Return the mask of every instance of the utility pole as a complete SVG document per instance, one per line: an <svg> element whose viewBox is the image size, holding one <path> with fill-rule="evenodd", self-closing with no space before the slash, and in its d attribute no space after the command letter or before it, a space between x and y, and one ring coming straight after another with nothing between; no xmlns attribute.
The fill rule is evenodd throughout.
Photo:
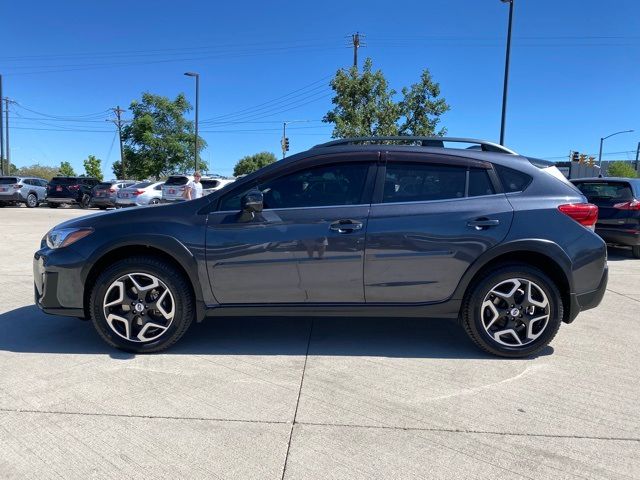
<svg viewBox="0 0 640 480"><path fill-rule="evenodd" d="M116 116L116 119L108 120L113 122L116 126L118 130L119 141L121 158L121 163L122 179L126 179L125 161L124 154L122 138L122 128L123 122L121 116L125 111L118 106L112 110Z"/></svg>
<svg viewBox="0 0 640 480"><path fill-rule="evenodd" d="M287 141L286 132L286 128L287 122L283 122L283 133L281 142L282 152L282 156L283 160L286 157L287 145L286 146Z"/></svg>
<svg viewBox="0 0 640 480"><path fill-rule="evenodd" d="M635 169L637 173L639 170L640 149L640 142L638 142L635 159Z"/></svg>
<svg viewBox="0 0 640 480"><path fill-rule="evenodd" d="M509 3L509 12L508 27L506 51L503 91L502 106L501 124L500 135L500 145L504 145L506 117L508 86L509 73L512 27L514 0L500 0L504 3Z"/></svg>
<svg viewBox="0 0 640 480"><path fill-rule="evenodd" d="M357 70L358 66L358 51L360 47L365 47L366 45L360 41L366 36L357 32L351 35L351 42L353 49L353 65Z"/></svg>
<svg viewBox="0 0 640 480"><path fill-rule="evenodd" d="M9 98L5 98L5 117L6 139L6 166L7 164L6 172L7 176L11 174L10 151L9 125Z"/></svg>
<svg viewBox="0 0 640 480"><path fill-rule="evenodd" d="M4 127L2 98L3 98L2 87L2 75L0 75L0 175L4 175Z"/></svg>

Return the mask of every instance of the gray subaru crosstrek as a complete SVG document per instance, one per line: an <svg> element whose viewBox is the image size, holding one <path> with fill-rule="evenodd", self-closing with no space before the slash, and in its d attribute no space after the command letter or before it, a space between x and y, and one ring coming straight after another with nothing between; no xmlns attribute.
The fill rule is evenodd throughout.
<svg viewBox="0 0 640 480"><path fill-rule="evenodd" d="M420 137L378 137L340 140L321 145L265 167L208 196L191 201L88 216L68 221L53 228L43 239L34 259L35 301L47 313L89 318L102 338L112 346L132 352L156 352L177 342L192 322L212 316L343 316L372 316L458 319L473 342L489 353L509 357L532 356L552 341L562 322L571 323L580 312L599 305L607 284L606 244L593 232L598 210L549 163L521 156L499 145L475 140ZM448 147L472 143L472 149Z"/></svg>

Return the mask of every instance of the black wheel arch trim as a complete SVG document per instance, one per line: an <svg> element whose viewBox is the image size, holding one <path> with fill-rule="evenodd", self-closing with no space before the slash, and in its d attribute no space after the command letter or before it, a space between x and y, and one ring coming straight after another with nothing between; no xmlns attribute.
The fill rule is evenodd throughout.
<svg viewBox="0 0 640 480"><path fill-rule="evenodd" d="M81 271L83 284L86 284L90 274L97 263L106 256L115 251L126 247L147 248L158 250L170 257L183 268L187 275L194 292L196 307L196 318L199 323L205 316L205 302L200 277L198 273L198 263L196 257L184 244L174 237L160 234L134 234L121 237L115 242L111 241L103 243L91 253ZM140 254L139 250L135 254Z"/></svg>
<svg viewBox="0 0 640 480"><path fill-rule="evenodd" d="M484 252L466 271L458 285L454 293L452 298L457 299L463 299L469 286L476 275L479 272L493 261L499 257L510 254L521 254L529 252L538 254L546 257L560 268L569 286L570 291L566 294L573 293L574 289L571 260L565 251L557 244L551 241L542 239L518 239L506 242Z"/></svg>

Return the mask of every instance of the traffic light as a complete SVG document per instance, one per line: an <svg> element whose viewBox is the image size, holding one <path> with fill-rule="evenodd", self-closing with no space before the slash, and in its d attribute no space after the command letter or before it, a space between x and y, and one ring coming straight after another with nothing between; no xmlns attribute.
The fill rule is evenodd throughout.
<svg viewBox="0 0 640 480"><path fill-rule="evenodd" d="M284 149L285 151L289 151L289 141L288 137L285 137L284 140Z"/></svg>
<svg viewBox="0 0 640 480"><path fill-rule="evenodd" d="M579 163L581 164L585 164L587 159L587 155L585 154L580 154L579 157Z"/></svg>
<svg viewBox="0 0 640 480"><path fill-rule="evenodd" d="M594 167L595 163L595 157L593 156L589 156L588 159L588 166L590 167Z"/></svg>
<svg viewBox="0 0 640 480"><path fill-rule="evenodd" d="M575 151L571 153L571 161L574 162L578 162L579 160L579 152Z"/></svg>

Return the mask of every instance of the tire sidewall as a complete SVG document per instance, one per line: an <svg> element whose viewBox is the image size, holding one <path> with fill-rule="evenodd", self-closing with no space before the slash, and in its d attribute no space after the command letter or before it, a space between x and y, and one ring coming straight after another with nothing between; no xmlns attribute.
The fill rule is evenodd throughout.
<svg viewBox="0 0 640 480"><path fill-rule="evenodd" d="M486 349L492 353L504 356L521 357L531 355L545 346L553 339L562 321L563 307L560 293L554 283L543 273L535 269L523 266L519 266L512 268L506 268L497 270L487 276L476 285L471 296L469 304L470 313L469 326L473 333ZM482 321L481 306L488 291L501 282L513 278L522 278L532 281L543 290L551 306L549 320L542 335L529 344L522 348L506 346L497 342L485 331Z"/></svg>
<svg viewBox="0 0 640 480"><path fill-rule="evenodd" d="M120 349L138 353L151 352L162 349L176 341L184 333L185 322L190 324L193 313L188 307L184 297L184 286L176 279L180 278L179 273L167 265L164 269L152 264L138 264L124 260L110 267L98 277L91 295L90 306L92 323L100 335L110 344ZM111 329L106 320L103 309L104 297L112 283L125 274L135 272L153 275L165 283L171 292L175 303L175 313L173 321L168 329L157 339L145 343L128 341L118 335Z"/></svg>
<svg viewBox="0 0 640 480"><path fill-rule="evenodd" d="M38 206L37 196L35 194L31 193L27 195L27 198L25 203L28 208L34 208ZM30 199L32 198L34 199L33 204L34 205L30 204Z"/></svg>

